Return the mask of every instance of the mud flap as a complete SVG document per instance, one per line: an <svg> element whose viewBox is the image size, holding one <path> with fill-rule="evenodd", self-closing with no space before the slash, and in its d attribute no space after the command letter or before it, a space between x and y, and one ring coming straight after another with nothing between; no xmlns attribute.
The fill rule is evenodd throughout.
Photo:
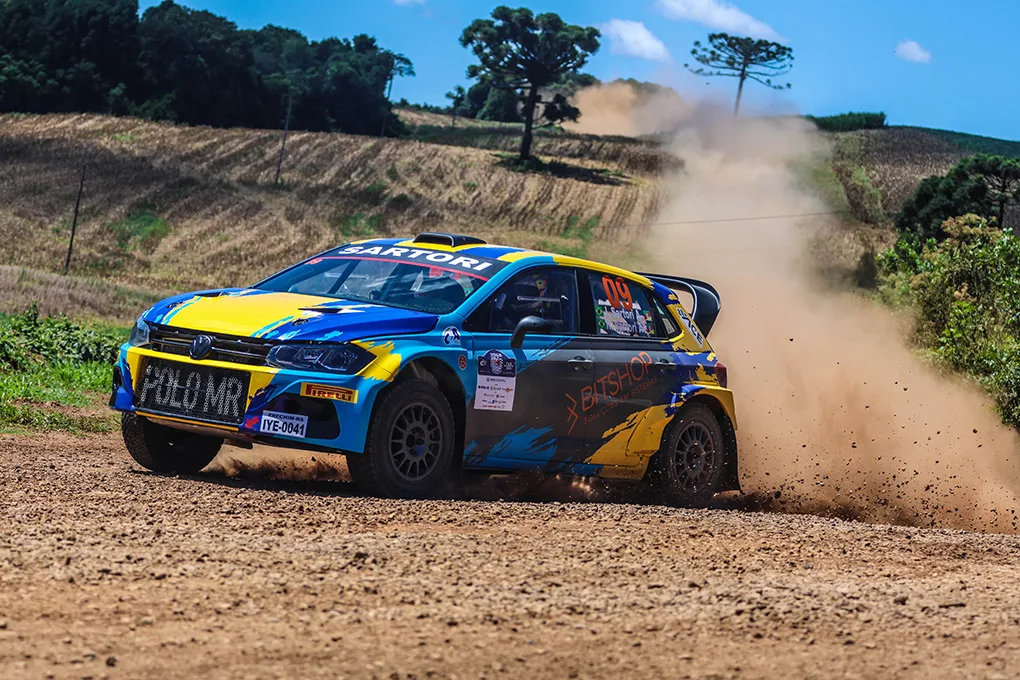
<svg viewBox="0 0 1020 680"><path fill-rule="evenodd" d="M119 390L123 385L123 380L119 366L113 366L112 387L109 402L109 408L116 408L116 404L117 394Z"/></svg>
<svg viewBox="0 0 1020 680"><path fill-rule="evenodd" d="M726 453L726 467L722 481L720 491L742 491L740 484L739 473L738 448L735 428L728 416L723 413L718 417L722 431Z"/></svg>

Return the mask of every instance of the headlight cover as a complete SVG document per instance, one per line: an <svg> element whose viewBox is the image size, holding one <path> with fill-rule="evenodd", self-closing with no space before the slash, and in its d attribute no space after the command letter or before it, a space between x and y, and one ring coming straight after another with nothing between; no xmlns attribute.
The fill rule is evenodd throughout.
<svg viewBox="0 0 1020 680"><path fill-rule="evenodd" d="M129 345L133 347L144 347L148 345L150 341L150 326L141 316L132 329L129 339Z"/></svg>
<svg viewBox="0 0 1020 680"><path fill-rule="evenodd" d="M274 367L300 370L323 371L348 375L358 373L376 357L360 347L349 344L338 345L318 344L282 344L272 348L267 357L267 363Z"/></svg>

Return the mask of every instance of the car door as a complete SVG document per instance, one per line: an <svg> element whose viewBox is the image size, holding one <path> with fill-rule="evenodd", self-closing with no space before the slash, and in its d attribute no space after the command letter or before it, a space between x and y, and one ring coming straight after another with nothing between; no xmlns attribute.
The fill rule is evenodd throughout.
<svg viewBox="0 0 1020 680"><path fill-rule="evenodd" d="M659 448L662 433L669 419L677 365L668 339L671 329L676 336L676 326L665 328L663 319L657 313L654 291L624 277L585 270L580 273L583 323L591 333L590 343L594 351L595 373L591 392L584 394L580 406L587 422L586 451L588 464L602 467L602 476L632 477L643 474L647 461Z"/></svg>
<svg viewBox="0 0 1020 680"><path fill-rule="evenodd" d="M496 470L568 470L584 461L586 428L574 397L592 386L594 370L593 353L578 336L579 318L577 271L567 268L546 266L525 270L503 286L499 292L484 304L465 322L464 346L469 348L469 362L475 382L474 396L469 401L465 429L465 468ZM552 333L528 334L519 349L511 349L511 336L519 321L526 316L538 316L552 323Z"/></svg>

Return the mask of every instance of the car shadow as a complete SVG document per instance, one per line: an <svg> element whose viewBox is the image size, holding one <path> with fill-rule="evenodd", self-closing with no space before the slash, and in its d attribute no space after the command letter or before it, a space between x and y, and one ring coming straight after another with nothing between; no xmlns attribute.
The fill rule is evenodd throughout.
<svg viewBox="0 0 1020 680"><path fill-rule="evenodd" d="M556 504L560 503L614 505L663 506L661 499L653 496L644 485L628 482L614 482L599 479L542 473L523 473L485 475L470 473L449 481L435 494L427 500L435 501L495 502L533 504ZM179 479L201 484L239 490L267 491L315 497L380 499L380 497L366 493L350 480L336 478L320 479L312 477L301 479L281 479L266 475L243 474L239 476L224 475L220 470L205 471L192 475L168 474L135 470L131 473L156 478ZM740 504L719 499L709 509L741 510Z"/></svg>

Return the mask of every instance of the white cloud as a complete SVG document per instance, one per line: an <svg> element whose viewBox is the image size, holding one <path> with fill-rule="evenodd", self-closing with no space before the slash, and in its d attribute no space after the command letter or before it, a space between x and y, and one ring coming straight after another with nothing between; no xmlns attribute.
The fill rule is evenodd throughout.
<svg viewBox="0 0 1020 680"><path fill-rule="evenodd" d="M904 40L898 44L895 50L895 55L903 60L915 63L929 63L933 55L914 40Z"/></svg>
<svg viewBox="0 0 1020 680"><path fill-rule="evenodd" d="M658 0L658 6L665 16L672 19L694 21L707 27L740 36L777 41L786 41L771 26L752 17L735 6L719 0Z"/></svg>
<svg viewBox="0 0 1020 680"><path fill-rule="evenodd" d="M672 61L671 54L663 42L649 31L643 23L635 21L616 19L612 19L601 27L602 33L610 39L610 51L615 54L620 54L637 57L648 60L667 63Z"/></svg>
<svg viewBox="0 0 1020 680"><path fill-rule="evenodd" d="M395 4L399 6L407 6L424 4L427 0L394 0Z"/></svg>

